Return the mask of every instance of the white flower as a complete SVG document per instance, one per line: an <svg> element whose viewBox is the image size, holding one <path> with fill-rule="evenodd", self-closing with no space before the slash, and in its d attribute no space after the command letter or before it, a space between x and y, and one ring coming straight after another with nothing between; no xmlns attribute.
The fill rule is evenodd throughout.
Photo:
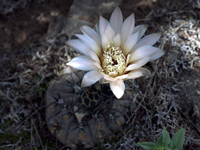
<svg viewBox="0 0 200 150"><path fill-rule="evenodd" d="M91 28L87 26L81 26L81 30L84 34L76 34L78 39L66 41L68 45L77 51L84 54L73 59L66 64L68 65L81 70L88 71L84 76L82 82L82 87L89 86L100 80L100 83L109 83L112 91L117 98L121 98L123 96L125 88L124 80L129 79L134 79L144 75L150 74L150 71L142 67L144 65L148 62L156 59L160 57L164 54L164 51L158 48L151 46L157 42L161 35L160 33L155 33L142 38L141 38L146 30L146 25L141 25L135 26L134 14L131 14L128 18L123 21L121 10L117 7L111 15L110 22L101 16L99 22L96 27L96 31Z"/></svg>

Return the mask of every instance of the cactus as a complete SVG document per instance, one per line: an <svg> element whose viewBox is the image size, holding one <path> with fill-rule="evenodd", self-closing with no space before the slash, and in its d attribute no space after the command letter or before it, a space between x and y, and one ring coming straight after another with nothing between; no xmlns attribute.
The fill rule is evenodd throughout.
<svg viewBox="0 0 200 150"><path fill-rule="evenodd" d="M51 133L58 138L58 140L66 146L70 148L75 149L80 145L86 148L90 148L96 146L104 141L105 138L114 133L118 130L120 130L122 125L126 122L127 118L126 116L128 112L133 106L129 96L126 94L120 99L116 99L115 96L110 95L109 88L105 88L105 86L101 86L97 82L93 87L85 88L80 88L81 82L85 72L76 69L71 67L68 67L62 71L60 76L56 79L50 82L48 89L46 93L46 119L48 127ZM98 102L96 105L87 105L89 104L83 106L83 102L89 101ZM88 93L94 97L87 96ZM83 90L89 90L89 92L86 92ZM92 108L95 106L95 109Z"/></svg>

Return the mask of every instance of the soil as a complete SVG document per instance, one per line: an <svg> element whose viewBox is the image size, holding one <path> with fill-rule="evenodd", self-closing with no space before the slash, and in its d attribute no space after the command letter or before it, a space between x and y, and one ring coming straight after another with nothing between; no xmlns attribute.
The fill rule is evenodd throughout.
<svg viewBox="0 0 200 150"><path fill-rule="evenodd" d="M196 67L192 69L189 71L184 71L180 78L179 77L178 87L181 91L177 93L178 95L176 102L179 106L181 108L182 112L189 121L194 125L196 129L200 132L200 113L199 109L200 103L200 68L196 66Z"/></svg>
<svg viewBox="0 0 200 150"><path fill-rule="evenodd" d="M18 8L11 13L5 14L7 15L1 14L0 15L0 45L1 49L0 51L0 55L7 53L10 53L14 51L20 51L21 48L26 46L37 41L43 37L43 35L47 33L50 17L56 15L65 15L68 13L70 6L71 5L73 1L71 0L60 0L58 1L54 0L52 1L48 1L41 3L37 3L36 1L29 3L27 7L23 9Z"/></svg>

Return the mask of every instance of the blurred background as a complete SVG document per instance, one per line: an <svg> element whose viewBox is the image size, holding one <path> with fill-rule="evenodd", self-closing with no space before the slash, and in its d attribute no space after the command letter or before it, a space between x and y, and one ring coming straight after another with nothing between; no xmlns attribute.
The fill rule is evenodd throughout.
<svg viewBox="0 0 200 150"><path fill-rule="evenodd" d="M71 35L74 33L75 28L82 23L88 22L92 27L96 23L100 15L102 15L108 19L111 13L116 6L120 6L122 11L125 18L133 12L134 12L136 17L137 23L154 21L156 25L156 23L163 24L167 24L167 20L163 18L169 16L170 13L174 13L183 14L187 16L194 16L194 13L191 12L196 10L194 9L199 9L199 4L198 0L185 0L180 2L179 0L172 1L172 0L128 0L114 0L116 1L103 0L99 1L91 0L86 1L82 0L58 0L60 1L52 0L0 0L0 48L1 46L0 54L9 53L15 51L36 41L42 40L46 37L52 37L62 30L67 30L62 32L62 34ZM63 17L65 18L63 21Z"/></svg>

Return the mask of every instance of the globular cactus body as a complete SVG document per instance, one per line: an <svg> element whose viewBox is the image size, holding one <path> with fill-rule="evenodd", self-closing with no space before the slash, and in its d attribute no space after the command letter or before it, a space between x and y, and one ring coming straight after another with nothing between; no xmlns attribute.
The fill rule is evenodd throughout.
<svg viewBox="0 0 200 150"><path fill-rule="evenodd" d="M50 82L46 95L46 119L48 127L51 133L57 137L61 143L73 149L77 149L77 145L83 145L84 148L90 148L103 142L106 137L121 129L121 125L125 123L127 119L126 116L128 112L132 106L132 102L130 101L130 97L126 94L119 100L115 98L115 96L106 96L106 92L102 95L98 90L102 91L99 88L91 90L95 93L88 92L92 95L87 96L87 92L77 92L75 88L80 87L82 79L85 73L85 72L75 69L71 67L67 67L61 74L63 74L57 79ZM88 102L90 98L94 102L98 102L90 106ZM95 109L92 107L95 106Z"/></svg>

